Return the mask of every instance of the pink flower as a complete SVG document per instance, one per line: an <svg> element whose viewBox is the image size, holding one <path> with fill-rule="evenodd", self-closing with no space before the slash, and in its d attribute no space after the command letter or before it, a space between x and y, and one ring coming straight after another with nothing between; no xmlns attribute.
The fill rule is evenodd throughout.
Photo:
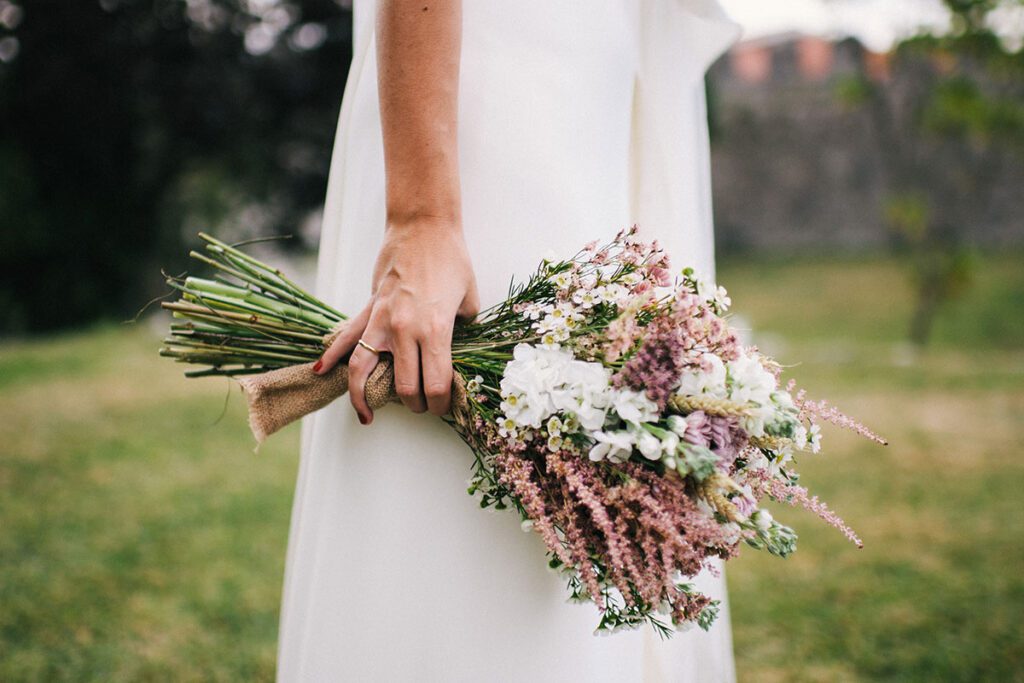
<svg viewBox="0 0 1024 683"><path fill-rule="evenodd" d="M672 276L668 269L658 266L654 266L649 269L649 275L656 285L663 287L669 286L672 282Z"/></svg>

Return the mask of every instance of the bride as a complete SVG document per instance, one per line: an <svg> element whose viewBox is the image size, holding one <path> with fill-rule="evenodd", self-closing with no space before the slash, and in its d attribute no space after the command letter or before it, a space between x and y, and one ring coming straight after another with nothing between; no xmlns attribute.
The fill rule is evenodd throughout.
<svg viewBox="0 0 1024 683"><path fill-rule="evenodd" d="M319 257L317 294L344 309L361 311L319 362L320 373L347 359L351 372L351 406L339 401L303 421L301 460L289 542L280 632L278 676L281 681L730 681L735 678L724 577L708 572L697 577L698 589L722 600L722 614L709 632L689 631L662 642L650 628L594 638L598 614L592 605L567 604L563 579L546 567L545 548L539 536L521 531L515 514L481 510L466 490L473 455L437 417L449 408L452 371L449 347L453 324L504 298L510 277L524 278L547 252L568 257L586 243L638 222L643 238L658 238L679 267L690 264L709 278L714 275L704 71L739 35L715 0L355 0L354 51L333 154ZM381 351L393 353L401 405L371 412L362 388Z"/></svg>

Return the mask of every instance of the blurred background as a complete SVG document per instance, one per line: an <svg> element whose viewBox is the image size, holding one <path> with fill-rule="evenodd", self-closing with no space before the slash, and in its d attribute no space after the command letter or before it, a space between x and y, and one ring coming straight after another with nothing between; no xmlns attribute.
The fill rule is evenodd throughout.
<svg viewBox="0 0 1024 683"><path fill-rule="evenodd" d="M273 677L281 579L297 460L298 430L288 429L253 455L241 398L227 379L184 380L178 367L155 355L165 317L148 314L129 324L143 303L166 292L159 269L179 273L200 229L230 241L280 232L295 235L268 256L310 278L331 150L351 49L351 16L343 0L0 0L0 540L0 680L267 680ZM707 74L720 280L732 294L737 323L817 396L825 396L890 439L887 449L826 428L826 454L803 461L804 483L830 502L866 540L860 552L802 510L773 511L801 533L801 551L787 561L746 551L729 569L736 656L741 681L1024 681L1024 458L1024 5L1018 0L721 0L746 31Z"/></svg>

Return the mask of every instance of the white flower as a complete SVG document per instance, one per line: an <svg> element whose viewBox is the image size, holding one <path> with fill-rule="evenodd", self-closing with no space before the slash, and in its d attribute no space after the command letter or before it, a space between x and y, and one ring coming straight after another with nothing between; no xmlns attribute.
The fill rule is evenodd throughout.
<svg viewBox="0 0 1024 683"><path fill-rule="evenodd" d="M765 455L759 450L751 450L747 462L746 469L752 471L770 471L770 463Z"/></svg>
<svg viewBox="0 0 1024 683"><path fill-rule="evenodd" d="M808 433L806 428L802 424L798 424L793 431L793 438L794 447L798 450L802 450L807 446L808 440Z"/></svg>
<svg viewBox="0 0 1024 683"><path fill-rule="evenodd" d="M552 313L560 315L567 319L579 319L583 317L582 315L578 313L572 303L567 301L563 301L556 306Z"/></svg>
<svg viewBox="0 0 1024 683"><path fill-rule="evenodd" d="M750 518L757 528L763 531L767 531L771 526L773 519L771 515L767 510L760 509L753 512Z"/></svg>
<svg viewBox="0 0 1024 683"><path fill-rule="evenodd" d="M554 275L554 276L550 278L551 282L559 289L567 289L572 283L572 277L571 273L567 271L563 271Z"/></svg>
<svg viewBox="0 0 1024 683"><path fill-rule="evenodd" d="M521 394L514 394L510 393L506 395L503 393L504 400L500 403L500 410L508 417L515 419L523 409L524 402Z"/></svg>
<svg viewBox="0 0 1024 683"><path fill-rule="evenodd" d="M685 436L687 425L686 419L678 415L670 415L667 419L667 425L671 431L680 437Z"/></svg>
<svg viewBox="0 0 1024 683"><path fill-rule="evenodd" d="M573 412L573 416L584 429L590 431L601 429L604 425L607 418L607 410L595 406L584 402L579 405Z"/></svg>
<svg viewBox="0 0 1024 683"><path fill-rule="evenodd" d="M713 301L716 293L716 285L712 282L703 278L698 278L695 282L696 295L705 301Z"/></svg>
<svg viewBox="0 0 1024 683"><path fill-rule="evenodd" d="M628 294L628 290L620 284L616 283L611 283L603 287L599 287L595 289L595 293L601 289L600 296L604 302L613 304L618 303L627 298Z"/></svg>
<svg viewBox="0 0 1024 683"><path fill-rule="evenodd" d="M521 521L521 527L522 531L527 532L531 531L534 526L534 521L529 519Z"/></svg>
<svg viewBox="0 0 1024 683"><path fill-rule="evenodd" d="M610 388L611 372L600 363L575 360L563 366L562 373L563 381L577 388L581 394L589 397L597 404L602 407L607 406L609 402L607 394ZM600 396L602 401L595 400Z"/></svg>
<svg viewBox="0 0 1024 683"><path fill-rule="evenodd" d="M520 427L540 428L544 421L556 413L575 416L576 421L587 430L598 430L604 425L609 399L611 372L600 363L575 360L570 350L520 344L513 351L513 360L506 365L500 385L502 398L501 411Z"/></svg>
<svg viewBox="0 0 1024 683"><path fill-rule="evenodd" d="M633 445L633 437L627 432L606 432L599 431L592 434L597 442L591 449L589 453L589 459L596 462L606 458L614 462L625 462L631 456Z"/></svg>
<svg viewBox="0 0 1024 683"><path fill-rule="evenodd" d="M546 332L541 337L541 345L547 349L559 349L561 346L561 341L559 336L554 332Z"/></svg>
<svg viewBox="0 0 1024 683"><path fill-rule="evenodd" d="M672 456L676 451L680 442L680 437L676 434L672 432L668 432L661 440L661 446L662 450L666 456Z"/></svg>
<svg viewBox="0 0 1024 683"><path fill-rule="evenodd" d="M552 331L564 329L566 325L566 319L560 315L556 315L549 313L533 325L533 329L541 334Z"/></svg>
<svg viewBox="0 0 1024 683"><path fill-rule="evenodd" d="M714 302L717 306L720 312L724 313L728 310L732 303L731 299L728 295L727 290L720 285L716 290L714 297Z"/></svg>
<svg viewBox="0 0 1024 683"><path fill-rule="evenodd" d="M738 543L741 538L742 530L740 526L734 522L730 522L721 525L720 530L723 532L726 543L731 544Z"/></svg>
<svg viewBox="0 0 1024 683"><path fill-rule="evenodd" d="M742 416L740 419L740 427L751 437L761 437L765 435L765 427L763 419L756 418L749 416Z"/></svg>
<svg viewBox="0 0 1024 683"><path fill-rule="evenodd" d="M515 438L517 435L517 429L516 422L511 418L505 417L499 420L499 435L504 438Z"/></svg>
<svg viewBox="0 0 1024 683"><path fill-rule="evenodd" d="M819 424L812 424L808 432L808 442L813 453L819 453L821 446L821 432Z"/></svg>
<svg viewBox="0 0 1024 683"><path fill-rule="evenodd" d="M531 320L538 320L546 311L544 305L537 303L531 303L525 307L523 312L526 317Z"/></svg>
<svg viewBox="0 0 1024 683"><path fill-rule="evenodd" d="M772 393L770 398L781 410L795 412L797 409L790 393L784 390L779 390Z"/></svg>
<svg viewBox="0 0 1024 683"><path fill-rule="evenodd" d="M554 435L560 435L563 427L563 423L558 416L552 416L547 422L546 427L549 434Z"/></svg>
<svg viewBox="0 0 1024 683"><path fill-rule="evenodd" d="M471 394L475 394L479 392L482 386L484 380L483 380L482 376L478 375L466 382L466 388L467 392Z"/></svg>
<svg viewBox="0 0 1024 683"><path fill-rule="evenodd" d="M623 389L613 392L613 410L625 421L635 423L652 422L658 418L658 406L647 397L645 393L639 392L629 389Z"/></svg>
<svg viewBox="0 0 1024 683"><path fill-rule="evenodd" d="M600 298L593 289L584 289L580 288L573 295L573 301L584 309L589 309L600 302Z"/></svg>
<svg viewBox="0 0 1024 683"><path fill-rule="evenodd" d="M717 399L723 399L727 397L728 393L726 386L727 376L726 366L717 355L710 353L703 353L701 360L702 365L710 366L710 370L706 372L702 370L683 372L677 392L685 396L693 396L704 395Z"/></svg>
<svg viewBox="0 0 1024 683"><path fill-rule="evenodd" d="M777 389L776 377L766 370L758 358L750 355L744 354L727 364L727 371L730 381L730 393L729 398L740 403L755 403L762 406L769 404L773 393Z"/></svg>
<svg viewBox="0 0 1024 683"><path fill-rule="evenodd" d="M563 440L561 436L557 434L551 434L547 441L547 446L549 450L553 452L557 452L561 448L563 444Z"/></svg>
<svg viewBox="0 0 1024 683"><path fill-rule="evenodd" d="M622 283L628 286L638 285L643 279L643 277L640 272L635 270L630 272L623 275L620 279Z"/></svg>
<svg viewBox="0 0 1024 683"><path fill-rule="evenodd" d="M660 440L646 429L630 424L630 431L634 437L637 448L646 459L653 460L660 460L662 452L662 445Z"/></svg>

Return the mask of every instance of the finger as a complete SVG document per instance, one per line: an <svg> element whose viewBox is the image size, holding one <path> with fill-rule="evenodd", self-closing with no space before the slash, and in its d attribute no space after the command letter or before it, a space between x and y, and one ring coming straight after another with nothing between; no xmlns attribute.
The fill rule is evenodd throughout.
<svg viewBox="0 0 1024 683"><path fill-rule="evenodd" d="M475 281L464 298L457 312L457 319L461 322L466 323L470 322L478 315L480 308L480 304L478 292Z"/></svg>
<svg viewBox="0 0 1024 683"><path fill-rule="evenodd" d="M427 403L422 390L419 346L415 337L411 335L400 327L396 329L393 325L392 332L392 352L394 360L395 378L395 386L396 392L404 405L415 413L421 413L427 410Z"/></svg>
<svg viewBox="0 0 1024 683"><path fill-rule="evenodd" d="M332 369L346 356L350 353L365 330L372 308L372 301L356 316L348 321L344 328L331 345L324 353L314 366L313 370L318 374L324 374Z"/></svg>
<svg viewBox="0 0 1024 683"><path fill-rule="evenodd" d="M348 390L351 403L357 414L362 424L370 424L373 419L373 413L366 400L366 383L372 371L379 361L379 355L361 346L356 346L348 360L349 374L349 383ZM383 347L383 336L375 328L372 318L363 333L363 338L366 343L377 348Z"/></svg>
<svg viewBox="0 0 1024 683"><path fill-rule="evenodd" d="M450 409L452 379L453 375L451 352L452 326L450 322L446 324L437 324L432 327L428 338L420 340L420 349L423 377L423 389L429 412L438 416L446 414Z"/></svg>

